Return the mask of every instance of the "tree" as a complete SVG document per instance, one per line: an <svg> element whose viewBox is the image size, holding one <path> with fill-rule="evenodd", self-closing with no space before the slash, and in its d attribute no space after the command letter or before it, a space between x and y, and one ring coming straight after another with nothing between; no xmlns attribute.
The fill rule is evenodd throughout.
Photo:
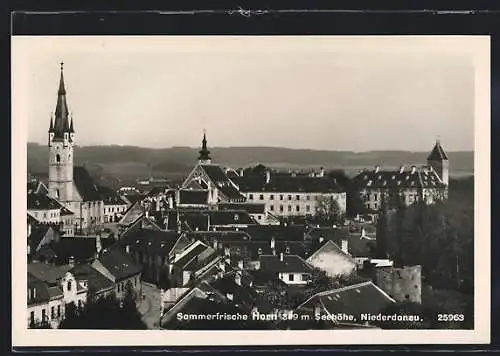
<svg viewBox="0 0 500 356"><path fill-rule="evenodd" d="M344 219L344 215L341 210L338 201L334 197L330 196L323 196L318 198L317 203L316 218L328 223L329 224L342 224Z"/></svg>
<svg viewBox="0 0 500 356"><path fill-rule="evenodd" d="M332 277L328 276L326 272L320 269L315 268L312 272L310 281L309 281L305 290L304 297L306 299L318 293L326 291L340 288L364 282L368 280L368 279L359 276L354 273L346 276L342 276Z"/></svg>
<svg viewBox="0 0 500 356"><path fill-rule="evenodd" d="M132 293L127 292L122 303L112 294L94 299L90 299L80 308L75 308L72 303L67 306L65 318L60 322L59 329L96 329L139 330L146 329L146 325L143 323L135 305Z"/></svg>

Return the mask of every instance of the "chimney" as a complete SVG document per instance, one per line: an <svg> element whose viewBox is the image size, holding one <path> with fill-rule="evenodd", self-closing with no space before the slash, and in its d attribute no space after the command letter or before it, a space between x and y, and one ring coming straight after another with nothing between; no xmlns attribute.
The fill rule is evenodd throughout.
<svg viewBox="0 0 500 356"><path fill-rule="evenodd" d="M241 168L239 170L239 176L242 177L244 176L244 170L245 169Z"/></svg>
<svg viewBox="0 0 500 356"><path fill-rule="evenodd" d="M412 166L411 169L411 174L414 174L416 171L416 166Z"/></svg>
<svg viewBox="0 0 500 356"><path fill-rule="evenodd" d="M238 263L238 268L242 270L244 269L244 262L243 260L239 260Z"/></svg>
<svg viewBox="0 0 500 356"><path fill-rule="evenodd" d="M70 256L68 260L68 263L70 267L74 267L75 265L75 260L73 256Z"/></svg>
<svg viewBox="0 0 500 356"><path fill-rule="evenodd" d="M280 261L282 261L283 263L284 259L284 254L282 251L280 254Z"/></svg>
<svg viewBox="0 0 500 356"><path fill-rule="evenodd" d="M271 175L270 171L268 169L266 172L266 184L270 183Z"/></svg>
<svg viewBox="0 0 500 356"><path fill-rule="evenodd" d="M375 167L375 173L378 173L380 171L380 167L381 166L377 165Z"/></svg>
<svg viewBox="0 0 500 356"><path fill-rule="evenodd" d="M173 202L174 202L173 196L170 194L168 197L168 205L170 210L172 210L174 206Z"/></svg>
<svg viewBox="0 0 500 356"><path fill-rule="evenodd" d="M31 230L32 228L31 223L28 223L27 229L28 227L27 233L28 238L31 234Z"/></svg>
<svg viewBox="0 0 500 356"><path fill-rule="evenodd" d="M36 288L33 288L33 299L36 299Z"/></svg>
<svg viewBox="0 0 500 356"><path fill-rule="evenodd" d="M214 240L213 243L213 248L216 249L218 248L218 244L217 240Z"/></svg>
<svg viewBox="0 0 500 356"><path fill-rule="evenodd" d="M341 239L341 248L343 252L348 253L348 241L343 239L342 241Z"/></svg>
<svg viewBox="0 0 500 356"><path fill-rule="evenodd" d="M361 239L368 237L366 235L366 231L363 227L361 230Z"/></svg>
<svg viewBox="0 0 500 356"><path fill-rule="evenodd" d="M126 245L126 253L129 254L130 254L130 245Z"/></svg>
<svg viewBox="0 0 500 356"><path fill-rule="evenodd" d="M95 242L96 244L96 251L97 255L99 255L102 249L102 245L100 233L99 232L96 236Z"/></svg>
<svg viewBox="0 0 500 356"><path fill-rule="evenodd" d="M405 167L406 166L402 165L401 164L399 172L400 174L404 172Z"/></svg>
<svg viewBox="0 0 500 356"><path fill-rule="evenodd" d="M273 249L275 248L275 240L273 236L270 241L270 248Z"/></svg>
<svg viewBox="0 0 500 356"><path fill-rule="evenodd" d="M145 217L148 218L149 218L149 210L148 208L145 212Z"/></svg>
<svg viewBox="0 0 500 356"><path fill-rule="evenodd" d="M240 286L241 286L241 275L238 273L236 273L235 276L235 283Z"/></svg>
<svg viewBox="0 0 500 356"><path fill-rule="evenodd" d="M323 243L324 239L324 237L320 236L319 238L319 242L320 244Z"/></svg>

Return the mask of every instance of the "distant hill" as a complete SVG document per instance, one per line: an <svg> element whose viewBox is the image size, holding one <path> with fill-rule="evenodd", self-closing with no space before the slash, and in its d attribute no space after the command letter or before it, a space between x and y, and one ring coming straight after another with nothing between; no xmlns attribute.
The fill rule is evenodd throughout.
<svg viewBox="0 0 500 356"><path fill-rule="evenodd" d="M328 151L266 147L214 147L210 149L214 162L235 168L245 167L259 163L278 168L306 169L315 168L322 166L326 169L343 169L351 175L364 168L370 168L376 165L387 168L395 168L401 165L424 164L429 152L390 151L374 151L362 152L340 151ZM150 173L154 176L164 176L172 178L177 178L187 173L195 165L198 154L198 149L186 147L175 147L159 149L111 145L113 146L95 146L75 147L75 164L85 164L93 175L117 177L122 180L134 179L139 176L147 177ZM47 174L48 152L46 146L35 143L28 143L28 168L31 173ZM474 171L474 152L464 152L449 152L450 166L451 175L457 176L472 175Z"/></svg>

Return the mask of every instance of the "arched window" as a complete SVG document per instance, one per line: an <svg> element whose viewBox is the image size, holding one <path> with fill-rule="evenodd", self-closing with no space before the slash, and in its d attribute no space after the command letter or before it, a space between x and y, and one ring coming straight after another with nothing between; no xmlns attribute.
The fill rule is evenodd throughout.
<svg viewBox="0 0 500 356"><path fill-rule="evenodd" d="M60 156L58 153L56 156L56 162L59 163L60 163Z"/></svg>
<svg viewBox="0 0 500 356"><path fill-rule="evenodd" d="M56 198L60 198L58 197L60 196L59 189L56 189L56 193L55 191L56 195Z"/></svg>

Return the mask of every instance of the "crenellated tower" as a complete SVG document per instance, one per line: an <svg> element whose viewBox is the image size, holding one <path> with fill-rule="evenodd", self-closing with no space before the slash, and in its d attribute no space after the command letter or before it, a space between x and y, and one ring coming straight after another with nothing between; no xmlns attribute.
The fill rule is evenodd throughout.
<svg viewBox="0 0 500 356"><path fill-rule="evenodd" d="M54 115L50 120L48 145L49 151L49 183L48 185L49 195L55 198L61 202L68 202L73 200L73 164L74 132L73 119L70 120L67 102L63 71L63 63L61 63L60 73L60 77L56 107Z"/></svg>

